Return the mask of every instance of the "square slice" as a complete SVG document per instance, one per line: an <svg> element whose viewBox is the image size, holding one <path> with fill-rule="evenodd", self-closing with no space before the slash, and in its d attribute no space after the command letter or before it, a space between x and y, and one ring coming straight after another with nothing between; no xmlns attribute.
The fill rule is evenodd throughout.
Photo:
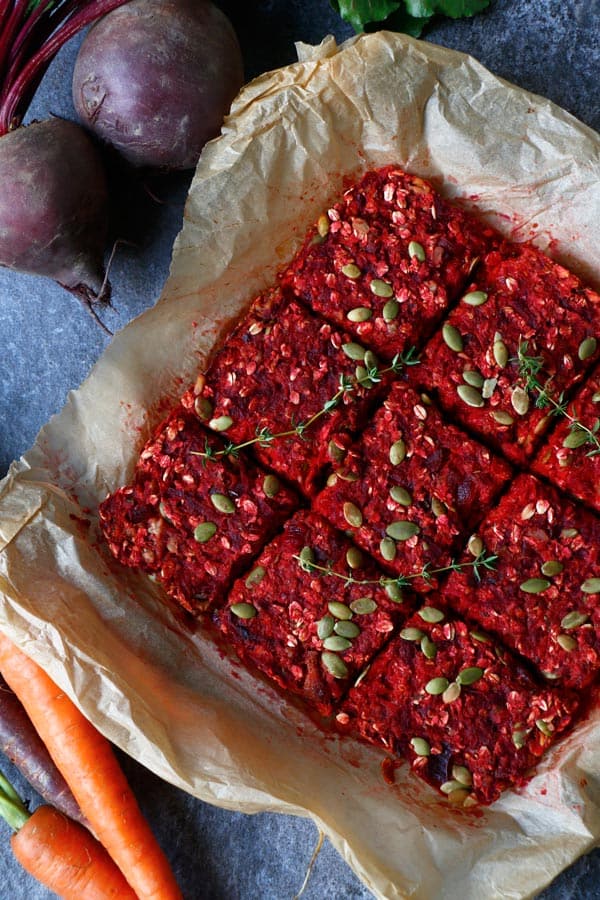
<svg viewBox="0 0 600 900"><path fill-rule="evenodd" d="M511 467L487 448L444 420L434 405L402 382L396 382L383 405L328 481L328 485L315 500L315 509L341 529L347 530L357 544L376 558L387 570L414 580L413 585L418 592L431 590L437 583L433 570L448 565L511 476ZM432 571L430 578L414 577L425 568Z"/></svg>
<svg viewBox="0 0 600 900"><path fill-rule="evenodd" d="M492 803L505 788L521 786L530 775L530 770L557 736L569 726L578 703L572 694L537 684L509 652L437 605L427 605L414 615L374 661L363 680L350 691L336 718L343 733L354 733L366 741L409 759L414 772L447 796L450 803L461 806Z"/></svg>
<svg viewBox="0 0 600 900"><path fill-rule="evenodd" d="M551 420L552 411L584 376L600 354L600 297L534 247L507 243L482 258L467 292L425 349L416 377L429 389L435 390L441 406L459 422L502 452L513 462L523 465L531 458ZM540 396L543 390L550 397L545 400Z"/></svg>
<svg viewBox="0 0 600 900"><path fill-rule="evenodd" d="M306 495L312 496L318 488L323 471L330 461L330 446L335 442L348 444L352 433L357 430L386 383L385 375L379 383L362 386L356 382L356 369L365 362L366 351L346 334L338 331L294 302L287 302L277 290L260 296L216 355L208 371L183 398L184 407L195 411L209 426L234 444L248 444L259 461L299 486ZM370 351L366 361L370 370L377 362ZM349 390L340 391L342 378Z"/></svg>
<svg viewBox="0 0 600 900"><path fill-rule="evenodd" d="M498 239L493 230L442 198L426 181L391 166L367 174L336 203L309 233L304 245L282 277L282 286L328 320L350 331L360 341L388 360L426 339L467 280L474 261Z"/></svg>
<svg viewBox="0 0 600 900"><path fill-rule="evenodd" d="M531 467L536 472L600 512L600 366L594 372L568 405L566 416L557 421L556 427L541 448Z"/></svg>
<svg viewBox="0 0 600 900"><path fill-rule="evenodd" d="M152 574L170 596L188 613L199 614L223 602L227 590L236 576L247 567L262 547L298 505L297 497L273 475L259 469L252 461L219 456L223 446L221 440L201 427L196 416L180 407L170 414L143 449L131 483L109 496L99 507L100 524L111 551L121 564ZM209 462L197 454L205 452L207 444L215 454Z"/></svg>
<svg viewBox="0 0 600 900"><path fill-rule="evenodd" d="M408 598L391 599L379 582L383 573L341 534L317 514L301 511L285 524L284 531L265 548L248 576L235 582L227 607L217 613L219 627L241 659L257 668L281 687L298 695L321 714L329 716L340 698L390 636L396 625L409 615L413 605ZM326 574L318 567L331 569L339 575ZM348 583L348 577L365 583Z"/></svg>
<svg viewBox="0 0 600 900"><path fill-rule="evenodd" d="M600 668L600 518L529 475L521 475L479 529L478 535L487 552L498 556L494 571L481 571L479 582L471 569L452 573L444 589L444 599L465 617L480 624L532 663L545 678L573 688L584 688L595 679Z"/></svg>

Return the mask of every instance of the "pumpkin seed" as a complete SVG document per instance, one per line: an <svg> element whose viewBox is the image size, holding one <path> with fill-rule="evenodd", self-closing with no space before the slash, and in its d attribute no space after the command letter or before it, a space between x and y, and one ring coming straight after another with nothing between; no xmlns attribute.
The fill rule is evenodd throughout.
<svg viewBox="0 0 600 900"><path fill-rule="evenodd" d="M436 518L447 514L448 510L444 502L438 498L434 496L431 501L431 508L433 513Z"/></svg>
<svg viewBox="0 0 600 900"><path fill-rule="evenodd" d="M389 458L392 465L398 465L406 458L406 446L404 441L400 438L391 445L389 452Z"/></svg>
<svg viewBox="0 0 600 900"><path fill-rule="evenodd" d="M553 728L546 722L542 719L538 719L536 722L536 726L541 733L547 736L551 736L553 732Z"/></svg>
<svg viewBox="0 0 600 900"><path fill-rule="evenodd" d="M394 581L390 581L385 586L385 591L389 599L397 603L403 603L403 594L401 589L399 585Z"/></svg>
<svg viewBox="0 0 600 900"><path fill-rule="evenodd" d="M357 343L353 342L348 342L342 345L342 350L347 357L354 361L363 361L365 356L365 349Z"/></svg>
<svg viewBox="0 0 600 900"><path fill-rule="evenodd" d="M335 441L331 440L328 445L328 454L331 459L337 462L340 462L344 459L346 451L335 443Z"/></svg>
<svg viewBox="0 0 600 900"><path fill-rule="evenodd" d="M454 765L452 768L452 778L467 787L471 787L473 784L473 779L472 774L467 767L460 765Z"/></svg>
<svg viewBox="0 0 600 900"><path fill-rule="evenodd" d="M241 602L232 605L229 610L237 617L244 620L248 620L254 618L257 614L257 610L251 603Z"/></svg>
<svg viewBox="0 0 600 900"><path fill-rule="evenodd" d="M456 682L452 682L449 686L442 694L442 701L447 704L454 702L460 697L461 693L461 686Z"/></svg>
<svg viewBox="0 0 600 900"><path fill-rule="evenodd" d="M497 378L489 378L485 379L482 387L481 392L483 399L490 399L494 392L497 385Z"/></svg>
<svg viewBox="0 0 600 900"><path fill-rule="evenodd" d="M362 524L363 520L363 516L361 511L353 502L345 502L343 505L343 514L344 518L349 525L355 528L359 528Z"/></svg>
<svg viewBox="0 0 600 900"><path fill-rule="evenodd" d="M513 408L518 415L523 416L528 412L530 403L529 395L524 388L518 386L513 389L511 396L511 404Z"/></svg>
<svg viewBox="0 0 600 900"><path fill-rule="evenodd" d="M379 361L375 354L371 351L367 349L364 359L364 363L368 371L376 370L379 365Z"/></svg>
<svg viewBox="0 0 600 900"><path fill-rule="evenodd" d="M347 677L348 673L348 669L344 661L335 653L328 651L324 651L321 655L322 662L326 670L334 677L340 679Z"/></svg>
<svg viewBox="0 0 600 900"><path fill-rule="evenodd" d="M428 741L419 737L415 737L409 740L415 754L420 757L428 757L431 753L431 749Z"/></svg>
<svg viewBox="0 0 600 900"><path fill-rule="evenodd" d="M389 493L393 500L403 506L408 507L412 504L412 497L409 491L402 486L396 485L391 488Z"/></svg>
<svg viewBox="0 0 600 900"><path fill-rule="evenodd" d="M462 374L463 380L469 385L475 388L479 389L483 386L484 382L484 378L480 373L475 370L465 369Z"/></svg>
<svg viewBox="0 0 600 900"><path fill-rule="evenodd" d="M354 547L350 547L346 554L346 561L348 565L351 569L357 569L361 567L364 561L364 558L362 553L358 548Z"/></svg>
<svg viewBox="0 0 600 900"><path fill-rule="evenodd" d="M591 402L595 404L600 402L600 391L596 391L592 396L591 398Z"/></svg>
<svg viewBox="0 0 600 900"><path fill-rule="evenodd" d="M499 424L508 426L514 424L514 419L508 412L501 410L493 410L489 415Z"/></svg>
<svg viewBox="0 0 600 900"><path fill-rule="evenodd" d="M426 658L432 660L436 658L437 653L437 649L436 645L428 635L424 635L421 640L420 644L420 648L422 652Z"/></svg>
<svg viewBox="0 0 600 900"><path fill-rule="evenodd" d="M489 643L491 639L489 635L484 632L477 629L475 629L470 632L470 636L475 640L482 643Z"/></svg>
<svg viewBox="0 0 600 900"><path fill-rule="evenodd" d="M450 804L454 806L461 806L465 808L469 806L477 806L477 801L470 795L470 789L464 787L453 789L447 796L447 799Z"/></svg>
<svg viewBox="0 0 600 900"><path fill-rule="evenodd" d="M336 622L334 626L334 630L336 634L344 638L351 639L358 637L360 635L361 631L358 625L351 621L342 620Z"/></svg>
<svg viewBox="0 0 600 900"><path fill-rule="evenodd" d="M304 546L300 552L299 555L300 564L304 571L311 572L311 566L315 561L315 557L314 552L310 546Z"/></svg>
<svg viewBox="0 0 600 900"><path fill-rule="evenodd" d="M357 265L352 263L349 263L341 267L341 272L347 277L353 280L358 279L362 273L360 269Z"/></svg>
<svg viewBox="0 0 600 900"><path fill-rule="evenodd" d="M477 535L472 535L468 541L467 548L469 552L473 557L477 558L483 552L484 548L483 542L481 538Z"/></svg>
<svg viewBox="0 0 600 900"><path fill-rule="evenodd" d="M372 316L372 310L366 307L356 307L348 311L347 316L348 320L354 323L360 323L368 321Z"/></svg>
<svg viewBox="0 0 600 900"><path fill-rule="evenodd" d="M584 339L580 344L578 350L578 358L583 361L593 356L597 348L597 342L596 338L591 336Z"/></svg>
<svg viewBox="0 0 600 900"><path fill-rule="evenodd" d="M525 744L526 739L527 735L527 731L521 730L515 730L512 735L512 739L514 746L518 749L522 749Z"/></svg>
<svg viewBox="0 0 600 900"><path fill-rule="evenodd" d="M194 409L199 418L203 420L208 420L212 417L213 411L213 405L207 397L197 396L194 402Z"/></svg>
<svg viewBox="0 0 600 900"><path fill-rule="evenodd" d="M329 218L323 214L318 217L317 223L317 228L318 234L322 237L326 237L329 232Z"/></svg>
<svg viewBox="0 0 600 900"><path fill-rule="evenodd" d="M426 257L425 251L423 247L420 243L415 241L411 241L408 246L408 252L411 259L414 258L421 262L425 261Z"/></svg>
<svg viewBox="0 0 600 900"><path fill-rule="evenodd" d="M387 537L382 539L379 545L379 551L381 555L385 560L390 562L394 560L396 556L396 544L391 538Z"/></svg>
<svg viewBox="0 0 600 900"><path fill-rule="evenodd" d="M428 682L425 686L425 691L434 696L443 694L449 686L448 680L444 677L435 677Z"/></svg>
<svg viewBox="0 0 600 900"><path fill-rule="evenodd" d="M557 642L561 648L567 652L571 652L573 650L577 647L577 642L571 635L565 634L559 634L557 638Z"/></svg>
<svg viewBox="0 0 600 900"><path fill-rule="evenodd" d="M541 572L545 575L551 577L559 574L563 571L564 565L560 562L556 560L547 560L541 567Z"/></svg>
<svg viewBox="0 0 600 900"><path fill-rule="evenodd" d="M449 323L445 323L442 329L442 336L444 341L449 348L455 352L459 353L463 351L464 346L462 337L458 329Z"/></svg>
<svg viewBox="0 0 600 900"><path fill-rule="evenodd" d="M472 407L479 408L483 406L484 402L481 394L478 390L471 386L466 384L462 384L457 386L456 390L461 400L468 405Z"/></svg>
<svg viewBox="0 0 600 900"><path fill-rule="evenodd" d="M535 578L531 578L520 584L520 588L524 593L535 594L541 593L551 586L551 583L545 579Z"/></svg>
<svg viewBox="0 0 600 900"><path fill-rule="evenodd" d="M323 647L327 650L337 652L343 652L351 647L351 641L339 635L333 635L323 640Z"/></svg>
<svg viewBox="0 0 600 900"><path fill-rule="evenodd" d="M412 641L419 641L425 636L423 632L418 628L408 626L410 627L406 627L400 631L400 637L405 640Z"/></svg>
<svg viewBox="0 0 600 900"><path fill-rule="evenodd" d="M433 624L441 622L446 617L443 611L432 606L426 606L418 611L419 616L427 623Z"/></svg>
<svg viewBox="0 0 600 900"><path fill-rule="evenodd" d="M488 294L483 291L471 291L466 294L462 297L462 301L468 305L476 307L481 305L486 302L488 298Z"/></svg>
<svg viewBox="0 0 600 900"><path fill-rule="evenodd" d="M561 628L564 630L570 630L579 627L588 621L588 614L576 610L572 610L564 616L561 622Z"/></svg>
<svg viewBox="0 0 600 900"><path fill-rule="evenodd" d="M331 615L324 615L317 623L317 634L320 639L324 640L332 635L333 633L335 621Z"/></svg>
<svg viewBox="0 0 600 900"><path fill-rule="evenodd" d="M420 527L415 523L405 520L400 520L390 524L386 529L386 534L391 538L397 541L405 541L420 533Z"/></svg>
<svg viewBox="0 0 600 900"><path fill-rule="evenodd" d="M382 314L385 322L388 323L394 320L398 315L400 306L397 300L393 299L389 299L386 303L383 308Z"/></svg>
<svg viewBox="0 0 600 900"><path fill-rule="evenodd" d="M373 279L370 283L370 289L373 294L381 298L388 298L393 296L394 292L391 284L380 279Z"/></svg>
<svg viewBox="0 0 600 900"><path fill-rule="evenodd" d="M211 502L215 508L222 513L229 515L234 513L236 509L234 501L229 497L220 493L215 493L210 495Z"/></svg>
<svg viewBox="0 0 600 900"><path fill-rule="evenodd" d="M593 594L600 593L600 577L592 577L583 582L580 587L581 591L587 594Z"/></svg>
<svg viewBox="0 0 600 900"><path fill-rule="evenodd" d="M576 449L587 443L588 439L588 433L583 429L575 426L564 439L562 443L562 446L568 449Z"/></svg>
<svg viewBox="0 0 600 900"><path fill-rule="evenodd" d="M377 604L371 597L363 597L352 601L349 605L351 611L357 615L363 615L373 613L377 608Z"/></svg>
<svg viewBox="0 0 600 900"><path fill-rule="evenodd" d="M250 588L259 584L263 579L266 573L265 567L258 565L249 573L245 580L245 585Z"/></svg>
<svg viewBox="0 0 600 900"><path fill-rule="evenodd" d="M562 539L568 539L572 538L577 537L579 533L578 529L574 528L563 528L560 535Z"/></svg>
<svg viewBox="0 0 600 900"><path fill-rule="evenodd" d="M200 543L205 543L213 537L217 531L217 524L210 522L202 522L194 530L194 539Z"/></svg>
<svg viewBox="0 0 600 900"><path fill-rule="evenodd" d="M266 497L271 498L275 497L278 493L281 487L279 479L275 475L269 474L264 478L263 483L263 490Z"/></svg>
<svg viewBox="0 0 600 900"><path fill-rule="evenodd" d="M507 365L509 356L507 347L503 340L499 339L496 339L493 344L493 354L495 362L499 367L503 368Z"/></svg>
<svg viewBox="0 0 600 900"><path fill-rule="evenodd" d="M338 601L330 601L328 604L328 610L337 620L351 620L353 614L351 609L346 605Z"/></svg>
<svg viewBox="0 0 600 900"><path fill-rule="evenodd" d="M455 791L460 790L464 790L464 786L456 780L450 780L440 785L440 791L445 794L449 794Z"/></svg>
<svg viewBox="0 0 600 900"><path fill-rule="evenodd" d="M210 420L208 424L209 428L215 431L220 432L225 431L230 428L233 423L232 417L226 415L222 415L217 417Z"/></svg>
<svg viewBox="0 0 600 900"><path fill-rule="evenodd" d="M467 686L475 683L482 678L484 674L484 669L474 666L472 667L468 667L460 671L456 680L460 685Z"/></svg>

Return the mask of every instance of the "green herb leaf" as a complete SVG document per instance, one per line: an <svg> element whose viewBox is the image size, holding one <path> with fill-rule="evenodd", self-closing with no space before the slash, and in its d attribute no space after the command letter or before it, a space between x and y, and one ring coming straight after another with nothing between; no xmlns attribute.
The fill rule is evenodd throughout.
<svg viewBox="0 0 600 900"><path fill-rule="evenodd" d="M393 12L399 9L401 5L400 0L331 0L332 7L341 15L342 19L352 25L356 32L363 32L365 24L372 22L382 22Z"/></svg>
<svg viewBox="0 0 600 900"><path fill-rule="evenodd" d="M362 32L366 26L381 22L386 28L407 33L419 38L423 29L436 14L440 14L455 18L467 17L477 14L489 6L491 0L402 0L340 0L330 0L332 6L344 20L352 25L356 32ZM372 26L369 30L374 30Z"/></svg>

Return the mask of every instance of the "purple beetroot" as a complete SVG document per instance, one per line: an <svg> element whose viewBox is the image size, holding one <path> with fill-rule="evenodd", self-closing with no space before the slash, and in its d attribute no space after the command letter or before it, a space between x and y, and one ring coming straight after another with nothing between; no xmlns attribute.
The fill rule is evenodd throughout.
<svg viewBox="0 0 600 900"><path fill-rule="evenodd" d="M132 0L97 21L87 34L78 53L73 76L73 99L75 108L82 121L101 139L114 147L133 165L152 169L181 170L195 167L204 143L218 134L232 101L242 84L243 70L240 48L233 28L223 12L206 0Z"/></svg>
<svg viewBox="0 0 600 900"><path fill-rule="evenodd" d="M107 186L101 159L91 140L78 125L57 118L24 126L22 122L28 106L51 60L65 42L82 28L125 1L123 0L0 0L0 211L0 265L24 272L48 276L81 299L99 322L92 304L110 299L110 287L104 276L103 254L107 231Z"/></svg>

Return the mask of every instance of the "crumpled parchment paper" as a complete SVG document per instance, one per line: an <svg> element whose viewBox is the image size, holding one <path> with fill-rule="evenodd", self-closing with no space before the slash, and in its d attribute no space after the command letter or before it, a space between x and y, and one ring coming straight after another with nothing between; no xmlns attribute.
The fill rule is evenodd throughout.
<svg viewBox="0 0 600 900"><path fill-rule="evenodd" d="M171 273L158 303L117 335L83 386L69 396L65 409L42 430L34 447L13 467L0 487L0 627L50 674L107 737L159 775L205 801L248 812L266 809L311 816L377 897L473 900L529 896L596 842L600 832L600 721L595 714L555 749L523 793L508 792L492 808L473 811L453 810L402 767L392 788L382 780L380 752L322 733L302 712L226 657L201 633L188 634L163 606L157 587L110 561L96 528L97 502L130 477L138 450L169 404L193 378L220 334L295 251L307 226L339 195L345 178L391 161L432 180L447 197L458 197L514 239L531 238L596 286L600 285L600 137L551 103L507 84L464 55L398 35L380 33L353 39L339 49L329 37L317 48L299 45L299 63L256 79L238 96L221 138L206 146L191 188L182 232L175 243Z"/></svg>

